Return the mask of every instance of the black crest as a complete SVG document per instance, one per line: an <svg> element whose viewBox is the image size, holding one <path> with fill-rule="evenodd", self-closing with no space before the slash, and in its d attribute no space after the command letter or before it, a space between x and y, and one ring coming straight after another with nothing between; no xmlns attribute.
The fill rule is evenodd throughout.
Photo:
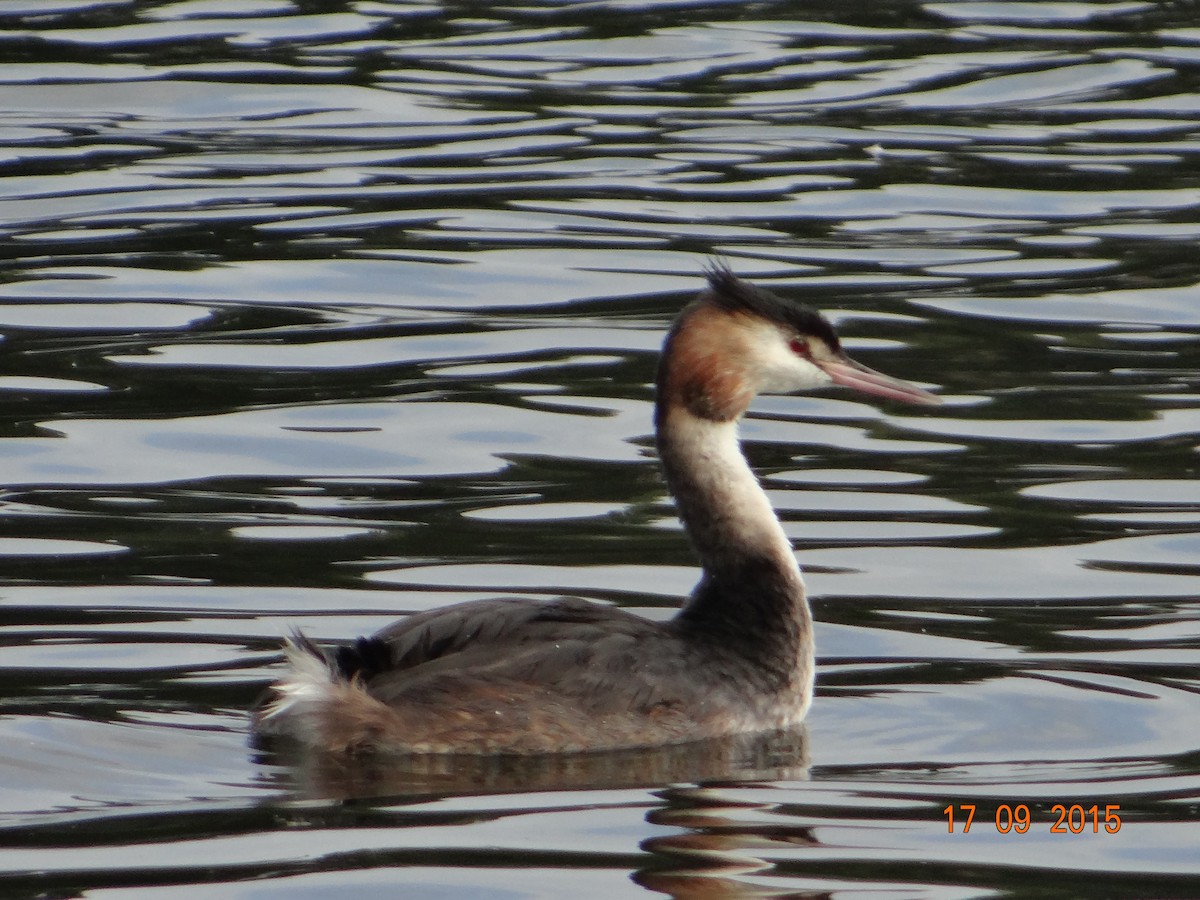
<svg viewBox="0 0 1200 900"><path fill-rule="evenodd" d="M751 314L788 327L800 334L820 338L831 350L840 350L840 341L831 323L817 311L805 305L791 301L741 280L724 263L711 263L705 271L710 285L705 297L726 310Z"/></svg>

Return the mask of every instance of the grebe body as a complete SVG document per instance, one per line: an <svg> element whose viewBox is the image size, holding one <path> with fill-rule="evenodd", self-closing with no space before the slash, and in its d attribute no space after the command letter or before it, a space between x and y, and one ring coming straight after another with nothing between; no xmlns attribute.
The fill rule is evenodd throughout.
<svg viewBox="0 0 1200 900"><path fill-rule="evenodd" d="M710 270L708 288L678 316L665 341L658 372L655 417L657 447L668 486L704 571L700 582L675 617L663 623L583 600L484 600L408 616L370 638L327 652L298 634L285 645L289 669L254 715L260 734L288 736L319 752L530 754L611 750L679 743L795 727L803 718L811 701L814 672L813 627L803 582L789 541L740 449L736 424L757 393L798 391L838 384L912 403L935 403L937 398L910 384L877 373L847 359L831 324L816 312L740 281L724 266Z"/></svg>

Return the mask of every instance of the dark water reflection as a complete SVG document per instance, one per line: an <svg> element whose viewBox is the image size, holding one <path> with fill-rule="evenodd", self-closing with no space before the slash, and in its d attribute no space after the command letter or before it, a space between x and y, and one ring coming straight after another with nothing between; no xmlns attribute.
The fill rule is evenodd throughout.
<svg viewBox="0 0 1200 900"><path fill-rule="evenodd" d="M807 737L802 726L800 730L692 743L661 748L546 756L414 755L410 756L354 758L313 754L282 740L262 748L262 763L277 767L281 789L298 798L336 800L404 796L415 798L442 795L552 791L612 790L624 787L648 787L685 782L716 782L807 778Z"/></svg>
<svg viewBox="0 0 1200 900"><path fill-rule="evenodd" d="M505 5L405 2L0 0L0 562L0 875L10 896L236 896L412 893L424 896L830 896L975 897L985 893L1181 897L1194 895L1200 834L1198 401L1200 12L1194 2L784 3L606 2ZM249 749L245 712L271 673L280 636L294 623L318 639L347 639L405 613L478 597L574 593L667 617L696 575L650 452L650 383L661 333L713 255L758 281L831 311L856 357L942 392L946 405L918 413L835 395L761 399L743 433L807 573L818 616L819 683L803 764L646 759L609 778L375 784L304 782L311 772ZM1120 806L1121 830L1053 833L1054 805ZM977 806L971 833L948 833L945 807ZM1028 832L998 831L999 809L1029 807Z"/></svg>

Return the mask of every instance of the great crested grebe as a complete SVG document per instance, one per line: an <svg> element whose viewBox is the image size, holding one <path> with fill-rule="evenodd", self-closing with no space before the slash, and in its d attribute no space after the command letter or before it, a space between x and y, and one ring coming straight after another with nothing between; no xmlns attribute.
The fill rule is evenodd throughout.
<svg viewBox="0 0 1200 900"><path fill-rule="evenodd" d="M655 419L658 454L683 524L703 567L702 579L677 614L667 622L653 622L626 611L570 597L549 602L520 599L475 601L408 616L378 633L327 653L298 634L285 645L290 668L255 715L260 734L288 736L319 752L538 754L645 747L790 728L801 722L811 701L814 675L813 622L791 545L739 446L736 424L758 392L792 392L837 384L911 403L939 403L935 395L852 362L841 349L835 330L821 314L741 281L723 266L708 271L708 287L678 316L665 341L658 368Z"/></svg>

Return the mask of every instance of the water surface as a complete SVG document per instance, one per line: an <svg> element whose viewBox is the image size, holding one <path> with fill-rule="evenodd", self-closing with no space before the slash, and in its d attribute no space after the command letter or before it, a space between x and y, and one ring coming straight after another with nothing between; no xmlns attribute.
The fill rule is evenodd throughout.
<svg viewBox="0 0 1200 900"><path fill-rule="evenodd" d="M995 895L1191 897L1199 871L1200 495L1194 484L1200 415L1199 31L1193 5L1138 2L890 2L878 3L526 2L498 7L434 2L0 0L0 353L0 668L0 874L8 896L236 897L413 894L432 897L869 896L948 898ZM944 406L917 410L838 393L759 399L744 427L747 449L794 541L818 616L818 690L803 744L782 758L651 760L611 772L473 774L370 784L372 773L310 773L249 746L246 711L276 669L278 640L295 624L319 640L347 640L407 613L479 597L578 595L668 617L698 574L651 453L651 381L662 332L714 257L760 283L828 311L858 359L941 392ZM1000 830L1025 808L1030 828Z"/></svg>

